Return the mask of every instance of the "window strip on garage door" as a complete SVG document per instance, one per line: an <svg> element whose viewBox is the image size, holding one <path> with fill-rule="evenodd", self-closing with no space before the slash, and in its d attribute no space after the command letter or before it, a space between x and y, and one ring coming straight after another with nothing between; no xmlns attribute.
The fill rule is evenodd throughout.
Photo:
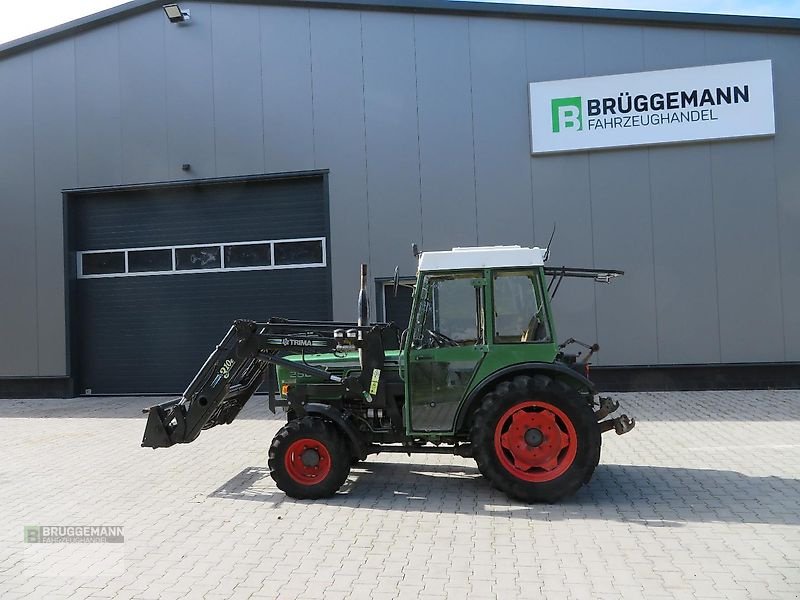
<svg viewBox="0 0 800 600"><path fill-rule="evenodd" d="M184 245L103 249L77 252L77 276L82 279L199 273L327 267L326 239L321 237L272 240L262 240Z"/></svg>

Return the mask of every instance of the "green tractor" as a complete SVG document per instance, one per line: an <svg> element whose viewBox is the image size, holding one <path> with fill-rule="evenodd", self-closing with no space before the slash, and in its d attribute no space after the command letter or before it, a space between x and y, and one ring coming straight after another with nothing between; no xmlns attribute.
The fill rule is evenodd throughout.
<svg viewBox="0 0 800 600"><path fill-rule="evenodd" d="M237 319L181 397L146 410L149 414L142 446L155 448L193 441L203 429L232 422L252 394L265 383L273 413L279 405L286 409L287 422L275 436L269 449L268 467L277 486L291 497L310 499L332 496L343 485L353 464L381 452L453 454L473 458L490 485L523 502L553 502L572 494L589 481L599 461L602 432L628 433L636 423L625 415L609 418L619 405L612 398L602 397L587 376L590 357L600 348L570 339L558 344L550 301L564 277L583 277L608 282L621 271L546 266L546 249L501 246L418 253L419 264L410 323L402 328L393 323L369 323L366 266L362 265L358 323L312 322L274 318L262 323ZM584 347L584 353L567 351L574 343Z"/></svg>

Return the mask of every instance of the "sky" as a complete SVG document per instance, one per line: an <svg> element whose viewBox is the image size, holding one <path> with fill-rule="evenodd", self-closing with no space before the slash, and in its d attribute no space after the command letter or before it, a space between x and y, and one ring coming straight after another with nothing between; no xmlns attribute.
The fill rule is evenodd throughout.
<svg viewBox="0 0 800 600"><path fill-rule="evenodd" d="M800 0L595 0L499 0L506 2L516 3L615 8L736 14L770 16L800 17ZM117 0L39 0L35 2L21 2L17 0L0 0L0 44L91 14L119 5L124 3Z"/></svg>

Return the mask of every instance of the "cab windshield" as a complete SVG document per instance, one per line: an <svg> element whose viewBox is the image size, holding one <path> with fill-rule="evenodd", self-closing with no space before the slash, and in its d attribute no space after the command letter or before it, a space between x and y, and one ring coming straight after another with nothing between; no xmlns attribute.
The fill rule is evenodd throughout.
<svg viewBox="0 0 800 600"><path fill-rule="evenodd" d="M483 277L479 271L460 274L437 276L429 275L424 278L420 298L420 306L414 332L413 348L474 345L483 341L482 302L481 287L475 283Z"/></svg>

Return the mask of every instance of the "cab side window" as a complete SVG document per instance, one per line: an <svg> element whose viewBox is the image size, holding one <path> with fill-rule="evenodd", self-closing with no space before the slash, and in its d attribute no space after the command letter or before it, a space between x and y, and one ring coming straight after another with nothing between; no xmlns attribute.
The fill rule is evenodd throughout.
<svg viewBox="0 0 800 600"><path fill-rule="evenodd" d="M499 344L549 341L550 335L548 330L545 306L541 300L541 294L535 274L530 272L505 272L495 274L493 278L494 304L494 342Z"/></svg>

